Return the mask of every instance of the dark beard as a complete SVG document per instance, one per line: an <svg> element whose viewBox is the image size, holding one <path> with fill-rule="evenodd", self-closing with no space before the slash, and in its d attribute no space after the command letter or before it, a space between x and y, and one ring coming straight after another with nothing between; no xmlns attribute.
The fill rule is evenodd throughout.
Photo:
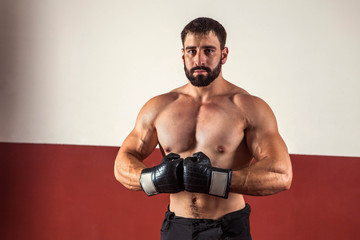
<svg viewBox="0 0 360 240"><path fill-rule="evenodd" d="M217 66L212 70L210 68L201 66L195 67L189 70L186 67L185 62L184 64L184 68L186 77L187 77L192 85L198 87L205 87L209 85L218 77L221 71L221 58ZM203 70L207 71L207 76L201 75L196 76L196 77L193 75L195 70Z"/></svg>

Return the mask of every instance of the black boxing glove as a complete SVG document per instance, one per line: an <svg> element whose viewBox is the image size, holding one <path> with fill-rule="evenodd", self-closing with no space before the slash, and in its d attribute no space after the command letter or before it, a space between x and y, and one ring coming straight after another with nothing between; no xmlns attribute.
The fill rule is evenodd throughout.
<svg viewBox="0 0 360 240"><path fill-rule="evenodd" d="M147 168L142 170L140 177L140 184L144 192L149 196L155 195L161 193L176 193L184 190L183 179L183 159L179 155L174 153L170 153L163 158L160 164L151 168Z"/></svg>
<svg viewBox="0 0 360 240"><path fill-rule="evenodd" d="M210 160L203 152L198 152L194 154L193 153L193 157L187 157L184 161L183 166L184 164L184 186L185 190L191 192L204 193L224 198L228 198L232 174L232 170L228 169L215 168L211 166Z"/></svg>

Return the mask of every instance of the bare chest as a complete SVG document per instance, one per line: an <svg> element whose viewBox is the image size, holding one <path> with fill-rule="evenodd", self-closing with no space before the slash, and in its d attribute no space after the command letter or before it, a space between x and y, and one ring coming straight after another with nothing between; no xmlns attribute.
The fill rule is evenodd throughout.
<svg viewBox="0 0 360 240"><path fill-rule="evenodd" d="M207 155L215 155L222 156L228 158L233 158L237 155L242 154L248 155L246 144L244 140L244 131L246 127L246 122L243 113L235 105L230 102L222 102L218 103L214 102L206 104L196 104L187 102L175 102L160 114L156 122L156 126L159 143L166 153L173 152L181 154L182 153L189 155L195 152L200 151L206 152Z"/></svg>

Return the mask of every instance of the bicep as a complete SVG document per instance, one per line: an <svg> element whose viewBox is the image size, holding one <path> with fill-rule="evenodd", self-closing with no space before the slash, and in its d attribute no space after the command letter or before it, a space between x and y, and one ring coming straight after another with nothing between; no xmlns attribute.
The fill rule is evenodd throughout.
<svg viewBox="0 0 360 240"><path fill-rule="evenodd" d="M151 153L155 148L158 142L155 128L150 126L146 127L142 126L136 126L124 141L121 147L121 151L132 155L137 158L137 159L142 160L149 156Z"/></svg>
<svg viewBox="0 0 360 240"><path fill-rule="evenodd" d="M134 155L138 160L142 160L149 156L156 146L158 142L156 130L155 125L155 121L157 114L154 110L153 105L150 101L142 108L137 117L134 128L124 141L120 149L122 148L122 151Z"/></svg>
<svg viewBox="0 0 360 240"><path fill-rule="evenodd" d="M141 190L138 180L141 173L142 169L146 167L142 161L149 155L156 146L157 141L155 132L153 128L149 127L139 127L136 123L136 126L132 132L128 136L124 141L118 152L115 162L114 171L116 179L120 182L126 187L133 190ZM144 131L146 133L144 136Z"/></svg>
<svg viewBox="0 0 360 240"><path fill-rule="evenodd" d="M134 129L131 132L124 141L120 149L119 153L125 157L125 159L131 158L132 159L136 158L136 159L141 161L148 157L156 147L158 143L157 131L155 122L161 112L166 107L177 97L177 94L172 93L168 93L154 97L147 102L140 111L137 117Z"/></svg>
<svg viewBox="0 0 360 240"><path fill-rule="evenodd" d="M275 116L270 108L266 103L259 99L256 106L251 114L250 125L246 131L246 139L249 149L253 155L256 160L261 161L259 160L270 159L280 161L288 158L288 154L286 145L279 133Z"/></svg>
<svg viewBox="0 0 360 240"><path fill-rule="evenodd" d="M287 148L285 143L279 134L275 132L262 133L257 130L253 129L247 133L247 143L250 151L256 160L259 161L268 159L274 162L276 161L280 161L283 159L288 159L288 153Z"/></svg>

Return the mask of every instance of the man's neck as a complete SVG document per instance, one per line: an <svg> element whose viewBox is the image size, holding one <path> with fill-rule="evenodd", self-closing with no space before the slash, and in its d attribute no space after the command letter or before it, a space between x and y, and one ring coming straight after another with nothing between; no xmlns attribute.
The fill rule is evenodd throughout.
<svg viewBox="0 0 360 240"><path fill-rule="evenodd" d="M187 95L188 94L193 97L200 102L205 103L210 101L212 97L226 94L226 90L227 82L222 76L221 73L211 84L205 87L200 87L194 86L189 82L186 87L187 91Z"/></svg>

